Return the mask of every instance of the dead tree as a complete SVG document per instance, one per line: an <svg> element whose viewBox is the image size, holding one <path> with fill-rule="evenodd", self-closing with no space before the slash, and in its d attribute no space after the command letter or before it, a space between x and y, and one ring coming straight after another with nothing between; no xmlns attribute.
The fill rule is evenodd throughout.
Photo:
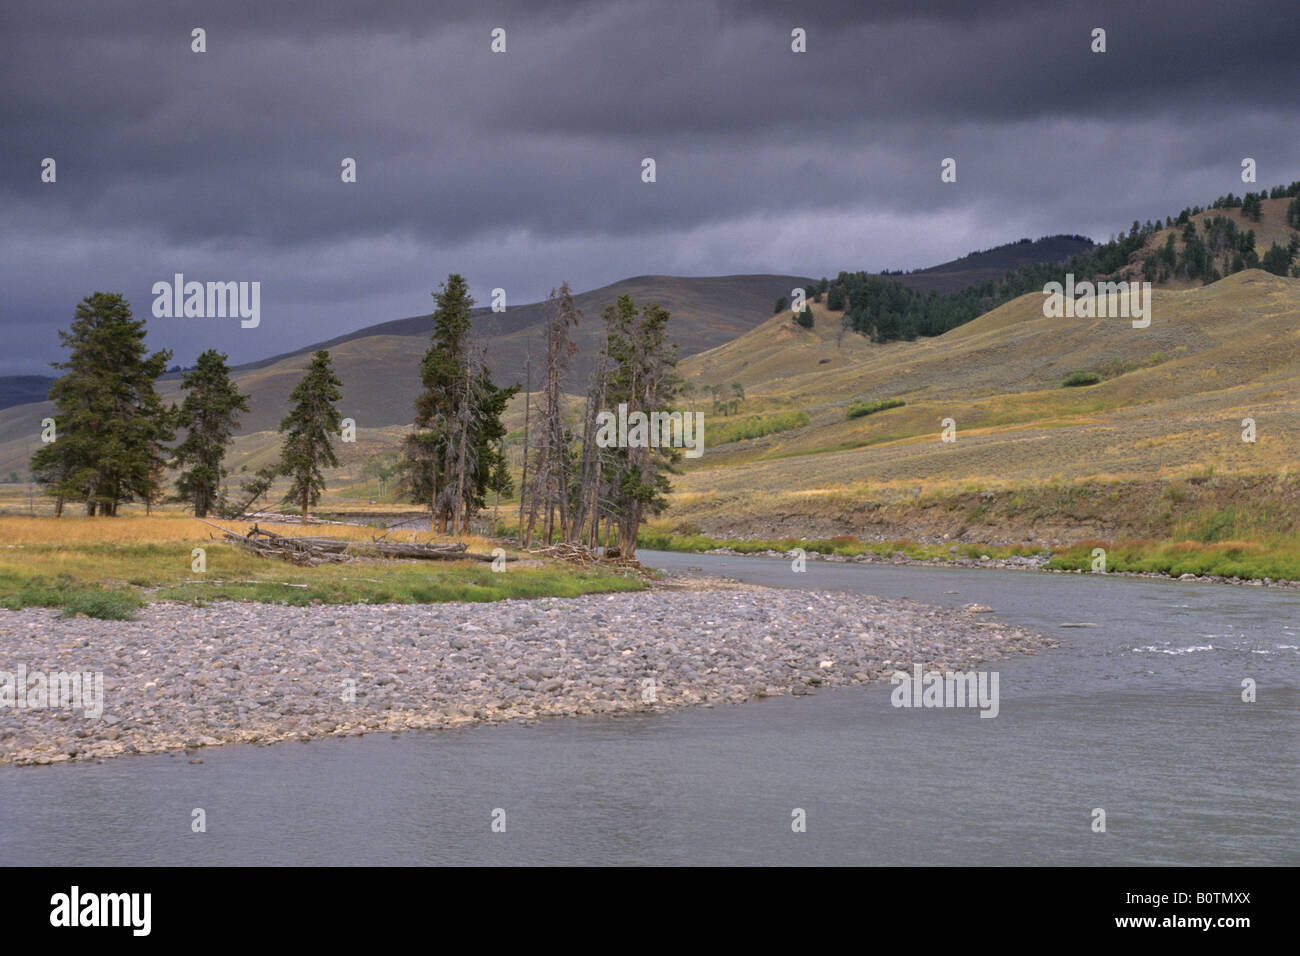
<svg viewBox="0 0 1300 956"><path fill-rule="evenodd" d="M548 305L546 332L546 372L538 440L531 482L524 487L529 500L527 529L524 534L525 547L531 544L540 510L542 517L544 542L549 545L558 529L561 540L567 540L569 533L569 487L570 483L569 438L565 422L562 382L568 363L576 348L570 337L570 329L580 321L581 314L574 303L569 286L565 281L558 291L552 290Z"/></svg>
<svg viewBox="0 0 1300 956"><path fill-rule="evenodd" d="M525 533L525 510L528 498L528 463L530 452L530 410L532 401L531 382L531 352L526 356L526 379L524 397L525 418L523 440L522 465L522 472L520 486L520 496L518 530L518 539L522 546Z"/></svg>
<svg viewBox="0 0 1300 956"><path fill-rule="evenodd" d="M566 539L569 543L583 543L594 549L598 540L601 509L604 452L597 444L598 416L603 407L608 377L609 356L607 342L602 348L587 392L581 443L580 473L574 514L569 535Z"/></svg>

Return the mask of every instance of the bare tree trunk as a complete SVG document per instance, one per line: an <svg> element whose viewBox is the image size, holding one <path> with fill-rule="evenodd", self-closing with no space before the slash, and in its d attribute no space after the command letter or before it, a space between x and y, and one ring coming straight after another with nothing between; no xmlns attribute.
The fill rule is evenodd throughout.
<svg viewBox="0 0 1300 956"><path fill-rule="evenodd" d="M493 509L492 535L496 536L498 532L499 522L500 489L499 485L498 487L494 489L495 494ZM504 457L504 445L503 442L500 454Z"/></svg>
<svg viewBox="0 0 1300 956"><path fill-rule="evenodd" d="M520 483L520 504L518 533L520 542L527 549L531 535L530 531L526 536L524 521L525 504L528 499L528 462L530 451L530 436L529 432L530 422L531 392L531 354L526 359L525 413L521 485Z"/></svg>
<svg viewBox="0 0 1300 956"><path fill-rule="evenodd" d="M434 438L428 451L429 483L430 529L431 533L437 533L439 529L438 524L440 515L439 492L439 454L437 442L437 435L438 421L433 422Z"/></svg>
<svg viewBox="0 0 1300 956"><path fill-rule="evenodd" d="M588 542L594 548L599 536L599 494L602 471L602 452L596 442L598 416L604 402L608 371L608 341L601 349L588 389L585 407L581 448L581 468L576 512L571 519L567 540L575 542Z"/></svg>
<svg viewBox="0 0 1300 956"><path fill-rule="evenodd" d="M580 323L581 313L574 304L568 283L564 281L558 291L553 289L550 296L546 327L546 376L541 434L534 469L534 478L529 490L529 525L527 537L531 539L538 509L542 510L543 537L547 545L554 541L557 530L562 541L569 537L569 453L565 423L562 378L576 347L570 337L570 328Z"/></svg>

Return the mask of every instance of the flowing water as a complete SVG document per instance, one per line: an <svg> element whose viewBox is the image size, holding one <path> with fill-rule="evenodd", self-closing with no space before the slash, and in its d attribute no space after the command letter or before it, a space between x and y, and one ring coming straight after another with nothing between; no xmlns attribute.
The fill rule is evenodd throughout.
<svg viewBox="0 0 1300 956"><path fill-rule="evenodd" d="M125 758L98 764L0 768L0 864L727 864L1300 864L1296 796L1300 783L1300 591L1170 581L1002 571L808 562L806 574L792 574L788 560L642 552L645 563L670 569L695 567L763 585L852 590L948 605L987 604L1005 621L1053 633L1062 647L989 664L1000 676L1000 715L984 720L975 709L895 709L888 683L659 715L543 721L539 724L204 750L199 766L176 754ZM192 809L206 811L207 832L191 833ZM1256 680L1258 701L1241 701L1244 678ZM1106 812L1106 833L1092 832L1095 807ZM805 811L806 833L791 830L795 808ZM497 809L504 811L505 833L491 827Z"/></svg>

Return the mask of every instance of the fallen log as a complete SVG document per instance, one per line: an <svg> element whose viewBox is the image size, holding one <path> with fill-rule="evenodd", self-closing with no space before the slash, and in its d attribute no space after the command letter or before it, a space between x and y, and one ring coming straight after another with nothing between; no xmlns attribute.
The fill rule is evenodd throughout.
<svg viewBox="0 0 1300 956"><path fill-rule="evenodd" d="M329 561L345 561L355 557L428 560L472 560L488 562L496 559L495 555L471 552L465 543L440 544L408 542L362 541L316 536L284 536L265 530L255 524L243 535L207 521L202 522L222 531L224 539L259 556L282 558L296 564L317 564Z"/></svg>

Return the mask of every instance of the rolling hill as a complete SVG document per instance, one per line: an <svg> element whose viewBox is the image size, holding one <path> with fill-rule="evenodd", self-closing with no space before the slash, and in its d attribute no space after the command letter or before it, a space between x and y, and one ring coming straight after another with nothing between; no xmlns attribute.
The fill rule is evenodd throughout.
<svg viewBox="0 0 1300 956"><path fill-rule="evenodd" d="M422 315L389 321L235 368L235 381L252 398L231 458L236 467L256 467L269 460L288 395L305 368L309 354L322 347L330 350L343 385L342 415L356 419L359 438L357 446L340 449L347 460L394 445L410 418L418 384L418 364L428 344L432 316ZM599 312L624 293L640 305L657 302L671 312L670 336L682 357L722 345L769 319L776 300L813 281L805 277L760 274L711 277L638 276L574 295L584 319L572 333L578 349L570 364L566 387L580 392L598 352L603 330ZM528 354L540 355L547 304L540 302L511 307L499 314L484 308L473 310L474 331L488 343L487 361L498 383L524 383ZM1036 241L1011 243L896 278L905 283L941 283L944 288L959 288L1028 261L1055 261L1088 244L1077 237L1050 237ZM52 404L36 399L48 389L49 381L22 381L0 378L0 397L10 393L19 401L0 405L0 477L12 471L24 474L44 417L53 414ZM167 401L178 401L180 373L171 373L160 379L160 392Z"/></svg>
<svg viewBox="0 0 1300 956"><path fill-rule="evenodd" d="M1023 296L938 338L877 345L851 333L840 338L839 315L814 305L814 328L796 327L789 313L776 316L742 337L683 361L680 371L696 388L741 381L747 394L739 414L755 418L798 409L809 417L808 425L721 446L707 444L707 452L677 479L672 515L720 536L779 528L800 534L862 532L883 501L916 503L928 495L1093 483L1164 483L1214 476L1252 476L1285 482L1292 479L1300 435L1300 280L1249 269L1203 288L1155 290L1151 327L1135 330L1126 319L1044 319L1041 294ZM898 399L906 405L860 418L845 417L852 402ZM1088 388L1062 388L1063 378L1076 370L1096 370L1104 380ZM955 419L957 442L940 442L940 421ZM1256 421L1259 435L1254 445L1241 439L1245 417Z"/></svg>
<svg viewBox="0 0 1300 956"><path fill-rule="evenodd" d="M250 394L250 412L243 417L241 435L235 446L234 465L255 467L269 458L269 448L279 440L274 430L284 413L289 392L300 378L312 351L328 347L343 385L342 414L358 422L359 446L341 449L349 457L395 443L401 427L409 423L419 383L418 366L430 340L431 316L424 315L386 322L292 352L236 367L234 377L240 389ZM573 334L579 349L571 365L570 385L582 382L595 355L602 325L598 313L622 294L630 294L639 305L657 301L672 313L671 335L682 356L718 345L754 327L770 316L776 299L809 280L792 276L754 275L715 277L638 276L574 296L585 317ZM523 382L529 349L540 355L546 303L532 303L493 313L487 309L474 310L475 331L489 342L488 361L498 383ZM14 470L22 475L38 441L41 420L54 412L47 400L0 409L0 477ZM180 374L172 373L160 379L159 390L166 401L179 401Z"/></svg>
<svg viewBox="0 0 1300 956"><path fill-rule="evenodd" d="M1264 199L1260 205L1260 220L1256 221L1243 214L1241 208L1209 208L1188 218L1197 225L1198 234L1204 235L1204 221L1222 216L1232 222L1241 233L1252 231L1255 235L1255 248L1261 257L1274 243L1286 247L1300 232L1287 223L1286 212L1292 200L1288 198ZM1182 236L1184 227L1176 224L1154 232L1140 248L1130 256L1128 267L1122 271L1125 279L1136 280L1143 278L1142 267L1144 261L1164 246L1172 236L1176 253L1181 256L1186 246ZM1174 276L1156 284L1162 287L1183 289L1201 286L1201 281Z"/></svg>

